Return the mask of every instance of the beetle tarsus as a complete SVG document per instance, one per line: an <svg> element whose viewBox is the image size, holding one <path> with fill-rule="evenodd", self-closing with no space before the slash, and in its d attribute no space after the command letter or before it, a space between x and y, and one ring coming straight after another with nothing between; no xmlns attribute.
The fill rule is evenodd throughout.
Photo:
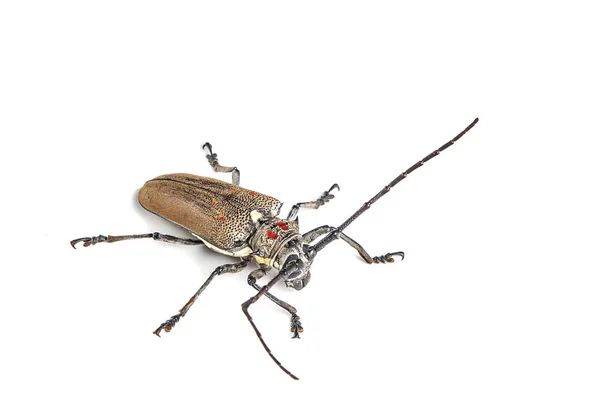
<svg viewBox="0 0 600 398"><path fill-rule="evenodd" d="M208 149L208 153L207 153L206 157L208 160L211 167L215 168L218 164L217 154L212 152L212 145L208 142L204 144L202 148L204 149Z"/></svg>
<svg viewBox="0 0 600 398"><path fill-rule="evenodd" d="M218 160L217 153L213 153L212 149L212 145L207 142L202 147L205 151L207 148L207 153L206 157L210 165L215 172L223 172L232 173L232 183L239 186L240 177L240 173L237 167L229 167L220 165Z"/></svg>
<svg viewBox="0 0 600 398"><path fill-rule="evenodd" d="M373 258L373 262L378 263L387 263L385 262L391 263L395 261L395 260L392 256L396 255L401 257L401 261L404 260L404 252L399 251L401 252L398 252L388 253L382 256L374 256Z"/></svg>
<svg viewBox="0 0 600 398"><path fill-rule="evenodd" d="M103 235L99 235L99 236L90 237L86 237L73 240L70 243L73 248L76 249L76 247L77 243L82 242L84 247L88 247L88 246L107 241L107 237Z"/></svg>
<svg viewBox="0 0 600 398"><path fill-rule="evenodd" d="M339 186L336 182L335 184L333 184L329 190L324 192L322 196L316 201L318 201L320 205L322 205L335 197L331 192L336 188L339 192L340 190Z"/></svg>
<svg viewBox="0 0 600 398"><path fill-rule="evenodd" d="M178 314L173 316L168 320L160 325L153 333L159 337L161 337L159 333L163 330L168 333L172 330L176 323L180 320L182 314Z"/></svg>
<svg viewBox="0 0 600 398"><path fill-rule="evenodd" d="M292 338L300 338L299 332L301 334L304 330L299 319L301 318L297 315L292 313L291 322L291 330L290 330L293 334Z"/></svg>

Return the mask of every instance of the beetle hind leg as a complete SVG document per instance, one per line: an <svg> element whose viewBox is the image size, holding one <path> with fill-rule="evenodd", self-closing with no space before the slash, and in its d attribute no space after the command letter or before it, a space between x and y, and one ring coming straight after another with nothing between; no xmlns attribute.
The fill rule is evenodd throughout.
<svg viewBox="0 0 600 398"><path fill-rule="evenodd" d="M292 334L292 338L300 338L299 333L303 333L303 328L301 323L300 318L297 314L296 308L286 302L279 299L270 293L265 291L265 296L283 309L287 311L291 316L291 321L290 323L291 327L290 331L293 335ZM250 273L247 280L248 284L258 291L260 292L261 288L256 282L259 279L263 277L266 273L263 269L257 269Z"/></svg>
<svg viewBox="0 0 600 398"><path fill-rule="evenodd" d="M84 247L86 247L104 242L111 243L127 240L133 240L138 239L151 238L157 241L190 245L196 245L203 244L202 240L195 239L181 238L169 235L162 234L158 232L154 232L154 233L131 235L114 236L108 235L109 236L100 235L92 237L85 237L73 240L70 243L75 250L78 243L82 242Z"/></svg>
<svg viewBox="0 0 600 398"><path fill-rule="evenodd" d="M228 167L220 165L218 161L217 154L212 152L212 145L208 142L203 145L203 149L207 150L207 154L206 157L209 163L215 172L232 172L232 183L239 186L240 182L240 171L235 167Z"/></svg>

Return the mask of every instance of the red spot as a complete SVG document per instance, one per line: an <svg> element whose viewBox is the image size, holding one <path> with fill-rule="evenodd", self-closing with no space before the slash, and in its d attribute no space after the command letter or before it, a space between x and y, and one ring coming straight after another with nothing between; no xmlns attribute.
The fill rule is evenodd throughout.
<svg viewBox="0 0 600 398"><path fill-rule="evenodd" d="M278 235L269 229L268 231L267 229L267 234L268 238L272 239L276 239L278 236Z"/></svg>
<svg viewBox="0 0 600 398"><path fill-rule="evenodd" d="M217 201L213 199L212 201L212 205L215 206L217 202L215 202Z"/></svg>
<svg viewBox="0 0 600 398"><path fill-rule="evenodd" d="M253 191L249 191L249 195L252 196L256 196L257 194L257 193Z"/></svg>
<svg viewBox="0 0 600 398"><path fill-rule="evenodd" d="M286 223L282 222L280 222L276 223L277 226L281 228L281 229L285 231L289 229L288 225Z"/></svg>
<svg viewBox="0 0 600 398"><path fill-rule="evenodd" d="M225 218L227 217L221 216L217 218L219 219L219 220L224 222L228 219Z"/></svg>

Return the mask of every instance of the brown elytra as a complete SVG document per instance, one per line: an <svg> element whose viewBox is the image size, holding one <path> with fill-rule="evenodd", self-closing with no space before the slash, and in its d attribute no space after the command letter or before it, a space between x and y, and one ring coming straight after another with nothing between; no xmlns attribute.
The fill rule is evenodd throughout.
<svg viewBox="0 0 600 398"><path fill-rule="evenodd" d="M181 226L200 238L219 249L230 252L238 251L248 246L247 242L249 238L255 231L255 226L250 213L256 211L266 217L274 217L279 213L282 203L275 198L212 178L180 173L159 176L147 182L139 191L138 200L145 209L176 224Z"/></svg>

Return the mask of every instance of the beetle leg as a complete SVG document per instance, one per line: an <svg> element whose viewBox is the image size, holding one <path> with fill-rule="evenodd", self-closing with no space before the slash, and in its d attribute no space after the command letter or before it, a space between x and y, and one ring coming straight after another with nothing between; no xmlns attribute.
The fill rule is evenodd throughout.
<svg viewBox="0 0 600 398"><path fill-rule="evenodd" d="M249 259L245 259L240 262L232 264L227 264L219 266L214 270L208 278L198 290L179 311L179 313L173 316L168 320L162 323L153 333L160 337L160 332L164 330L169 333L182 316L183 318L199 296L206 288L214 278L215 276L227 273L235 273L239 272L247 266L250 260Z"/></svg>
<svg viewBox="0 0 600 398"><path fill-rule="evenodd" d="M298 381L298 378L285 368L277 358L273 354L270 349L266 344L260 332L256 326L253 320L248 311L250 305L254 303L263 295L267 293L269 289L282 279L285 276L284 271L280 271L277 276L272 279L269 283L261 288L257 294L242 304L242 310L246 316L251 325L264 348L273 361L287 374L294 379Z"/></svg>
<svg viewBox="0 0 600 398"><path fill-rule="evenodd" d="M366 262L370 264L374 262L377 263L393 262L395 261L393 257L395 255L399 256L404 260L404 252L396 252L388 253L384 255L371 257L361 245L348 236L341 232L337 233L337 238L340 238L354 248ZM336 230L336 227L326 226L326 225L314 229L308 232L303 235L303 243L309 244L319 237L323 235Z"/></svg>
<svg viewBox="0 0 600 398"><path fill-rule="evenodd" d="M286 302L279 299L270 293L265 291L264 295L276 304L288 312L291 316L291 330L290 330L293 334L292 338L300 338L299 333L303 333L303 328L300 321L300 317L297 315L297 311L295 307L291 305ZM247 280L249 285L258 291L260 291L261 287L257 285L256 281L261 278L266 274L264 270L260 269L256 269L250 273Z"/></svg>
<svg viewBox="0 0 600 398"><path fill-rule="evenodd" d="M343 233L338 231L336 238L340 238L346 242L351 246L356 249L362 258L369 264L373 262L373 260L363 247L355 241ZM336 230L336 227L326 226L322 226L308 232L303 235L303 239L305 243L310 243L321 236L325 234Z"/></svg>
<svg viewBox="0 0 600 398"><path fill-rule="evenodd" d="M151 238L155 240L171 243L176 243L188 245L198 245L204 243L200 240L175 237L170 235L166 235L156 232L152 233L133 235L115 236L107 235L109 236L100 235L92 237L86 237L73 240L70 243L75 250L77 243L82 242L84 247L88 247L88 246L103 242L111 243L126 240L130 240L147 238Z"/></svg>
<svg viewBox="0 0 600 398"><path fill-rule="evenodd" d="M203 149L207 149L207 153L206 157L209 163L215 172L232 172L232 183L239 186L240 180L240 171L235 167L228 167L220 165L217 158L217 154L212 152L212 145L208 142L203 145Z"/></svg>
<svg viewBox="0 0 600 398"><path fill-rule="evenodd" d="M358 251L358 252L365 261L370 264L374 262L377 263L384 263L388 262L390 263L395 261L392 256L396 255L400 256L402 261L404 258L404 252L399 251L397 252L388 253L384 255L371 257L361 245L346 235L340 232L340 238Z"/></svg>
<svg viewBox="0 0 600 398"><path fill-rule="evenodd" d="M307 202L302 202L298 203L292 207L289 214L287 218L289 220L297 220L297 214L300 208L308 208L317 209L324 204L335 197L331 192L335 189L340 190L338 184L333 184L329 190L324 192L319 199L315 201Z"/></svg>
<svg viewBox="0 0 600 398"><path fill-rule="evenodd" d="M330 232L335 228L330 226L324 225L325 226L318 227L310 231L303 234L303 241L304 243L309 244L313 242L314 240L323 235Z"/></svg>

